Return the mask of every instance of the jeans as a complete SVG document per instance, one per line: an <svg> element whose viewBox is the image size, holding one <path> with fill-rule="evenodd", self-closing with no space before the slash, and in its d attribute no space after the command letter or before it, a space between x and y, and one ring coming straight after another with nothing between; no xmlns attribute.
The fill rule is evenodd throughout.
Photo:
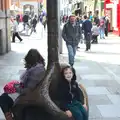
<svg viewBox="0 0 120 120"><path fill-rule="evenodd" d="M17 32L13 33L12 40L12 42L15 42L15 37L17 37L21 42L22 40L22 39L19 34L20 33Z"/></svg>
<svg viewBox="0 0 120 120"><path fill-rule="evenodd" d="M12 98L9 97L7 93L3 93L0 97L0 106L4 114L5 113L10 112L10 110L12 107L14 103L12 99Z"/></svg>
<svg viewBox="0 0 120 120"><path fill-rule="evenodd" d="M71 112L73 116L74 119L75 117L75 120L88 120L88 114L84 107L83 107L81 103L75 100L72 102L72 103L67 105L67 107Z"/></svg>
<svg viewBox="0 0 120 120"><path fill-rule="evenodd" d="M72 67L74 64L74 59L76 54L77 46L79 45L69 45L67 44L68 53L69 59L69 63Z"/></svg>
<svg viewBox="0 0 120 120"><path fill-rule="evenodd" d="M105 32L104 28L100 27L100 39L103 39L104 37Z"/></svg>
<svg viewBox="0 0 120 120"><path fill-rule="evenodd" d="M85 36L86 46L86 51L88 51L91 47L91 33L85 33L84 36Z"/></svg>

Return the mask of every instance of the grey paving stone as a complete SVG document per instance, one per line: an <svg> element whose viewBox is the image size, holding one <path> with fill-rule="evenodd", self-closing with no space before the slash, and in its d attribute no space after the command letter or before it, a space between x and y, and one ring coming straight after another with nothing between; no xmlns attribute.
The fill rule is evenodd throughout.
<svg viewBox="0 0 120 120"><path fill-rule="evenodd" d="M89 73L90 75L89 71L90 73L90 68L87 66L75 66L76 73L82 74Z"/></svg>
<svg viewBox="0 0 120 120"><path fill-rule="evenodd" d="M14 75L13 74L10 78L10 80L20 80L20 75L18 74Z"/></svg>
<svg viewBox="0 0 120 120"><path fill-rule="evenodd" d="M112 79L109 75L103 74L90 74L92 75L89 74L87 75L81 75L81 77L84 81L84 79L91 80L98 80L102 81L103 80L107 80L111 81Z"/></svg>
<svg viewBox="0 0 120 120"><path fill-rule="evenodd" d="M97 118L93 119L91 118L88 120L120 120L120 118L116 117L112 118Z"/></svg>
<svg viewBox="0 0 120 120"><path fill-rule="evenodd" d="M108 96L106 95L90 95L88 96L89 100L89 104L94 105L103 105L112 104L112 103Z"/></svg>
<svg viewBox="0 0 120 120"><path fill-rule="evenodd" d="M93 80L83 80L79 79L81 80L77 79L78 83L84 84L83 85L87 88L87 87L91 87L95 86L95 81Z"/></svg>
<svg viewBox="0 0 120 120"><path fill-rule="evenodd" d="M120 87L120 83L119 85L118 82L115 80L110 80L112 81L106 80L102 81L95 81L95 86L101 86L105 87L118 88Z"/></svg>
<svg viewBox="0 0 120 120"><path fill-rule="evenodd" d="M110 99L113 104L115 104L119 105L120 103L120 95L107 95L109 99Z"/></svg>
<svg viewBox="0 0 120 120"><path fill-rule="evenodd" d="M88 95L101 95L110 94L108 90L104 87L89 87L87 88L86 88Z"/></svg>
<svg viewBox="0 0 120 120"><path fill-rule="evenodd" d="M89 108L89 118L92 119L98 118L102 118L102 116L99 110L96 105L90 105Z"/></svg>
<svg viewBox="0 0 120 120"><path fill-rule="evenodd" d="M3 113L0 107L0 120L5 120L5 118Z"/></svg>
<svg viewBox="0 0 120 120"><path fill-rule="evenodd" d="M120 75L118 76L116 76L115 79L119 84L120 86Z"/></svg>
<svg viewBox="0 0 120 120"><path fill-rule="evenodd" d="M0 74L0 81L1 85L4 81L8 81L10 79L11 75L12 74L2 74L4 73Z"/></svg>
<svg viewBox="0 0 120 120"><path fill-rule="evenodd" d="M120 86L119 88L117 87L106 87L106 88L110 93L111 94L120 95Z"/></svg>
<svg viewBox="0 0 120 120"><path fill-rule="evenodd" d="M114 117L112 118L116 117L120 117L120 105L97 105L97 107L100 111L100 112L103 117L107 117L111 118Z"/></svg>

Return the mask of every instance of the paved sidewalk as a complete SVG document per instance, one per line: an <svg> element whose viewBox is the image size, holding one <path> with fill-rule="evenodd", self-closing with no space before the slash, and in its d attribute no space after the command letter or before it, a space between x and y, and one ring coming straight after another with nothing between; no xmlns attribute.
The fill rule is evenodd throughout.
<svg viewBox="0 0 120 120"><path fill-rule="evenodd" d="M89 97L90 113L90 120L120 120L120 103L119 105L120 99L120 47L119 49L120 42L120 38L110 35L108 39L107 37L106 40L99 40L99 44L97 45L92 45L91 52L84 52L85 48L85 46L84 44L80 45L80 49L77 53L75 61L75 66L74 66L76 70L78 79L77 79L79 83L81 83L85 86ZM64 56L67 60L67 50L65 46L64 49Z"/></svg>
<svg viewBox="0 0 120 120"><path fill-rule="evenodd" d="M99 44L97 45L92 45L92 47L91 52L85 53L87 52L84 52L85 48L84 44L80 45L81 49L77 53L75 63L75 68L77 72L77 76L78 82L83 84L85 86L89 96L90 114L90 120L120 120L120 107L119 103L120 99L120 51L119 43L120 45L120 38L111 36L105 40L101 40ZM21 73L24 68L23 61L23 59L25 55L30 48L37 48L47 61L47 46L46 31L43 35L43 39L42 39L40 34L36 33L38 34L33 33L32 36L28 37L23 37L24 41L20 44L17 40L16 43L12 43L12 51L7 54L3 56L0 56L0 73L1 71L0 77L1 79L0 84L1 94L2 92L2 87L9 81L14 80L12 79L18 80ZM67 62L67 50L64 42L63 44L63 56L62 54L63 60ZM0 118L1 120L5 117L4 116L0 110Z"/></svg>

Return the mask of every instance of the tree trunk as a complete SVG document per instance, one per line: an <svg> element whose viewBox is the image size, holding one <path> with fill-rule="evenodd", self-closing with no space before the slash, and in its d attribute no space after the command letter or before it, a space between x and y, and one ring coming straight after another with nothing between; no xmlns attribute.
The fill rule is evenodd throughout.
<svg viewBox="0 0 120 120"><path fill-rule="evenodd" d="M96 10L96 8L98 0L95 0L94 3L94 13Z"/></svg>
<svg viewBox="0 0 120 120"><path fill-rule="evenodd" d="M70 119L57 107L56 103L60 101L57 101L57 85L60 78L60 67L58 57L58 0L47 0L47 9L48 27L48 64L46 74L44 78L40 83L31 93L27 93L23 95L20 95L15 102L15 104L13 108L13 113L15 117L15 120L66 120Z"/></svg>

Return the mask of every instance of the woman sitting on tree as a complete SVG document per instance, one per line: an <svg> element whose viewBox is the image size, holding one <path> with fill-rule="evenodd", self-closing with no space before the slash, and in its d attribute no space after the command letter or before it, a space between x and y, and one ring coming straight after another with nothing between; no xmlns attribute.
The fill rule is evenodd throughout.
<svg viewBox="0 0 120 120"><path fill-rule="evenodd" d="M14 103L14 97L17 98L19 94L24 94L24 93L32 91L36 86L43 78L45 74L45 63L43 58L40 54L36 49L30 49L28 53L27 54L24 59L25 61L25 68L26 68L25 72L21 75L20 80L20 84L15 84L13 85L16 91L16 93L10 94L10 89L9 92L5 91L5 90L4 88L5 93L3 93L0 97L0 106L5 116L6 120L13 120L12 116L11 109ZM21 83L23 87L19 87L21 86Z"/></svg>

